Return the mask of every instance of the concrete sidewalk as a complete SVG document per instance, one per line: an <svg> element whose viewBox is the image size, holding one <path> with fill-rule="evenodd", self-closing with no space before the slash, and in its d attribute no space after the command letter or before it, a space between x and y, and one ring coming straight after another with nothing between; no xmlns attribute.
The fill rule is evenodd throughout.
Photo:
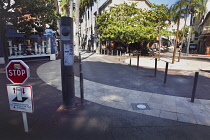
<svg viewBox="0 0 210 140"><path fill-rule="evenodd" d="M200 99L196 99L195 103L191 103L189 98L175 96L165 95L154 93L134 90L107 85L87 80L84 80L85 99L102 105L114 108L147 115L156 117L161 118L173 120L177 121L210 126L210 100ZM48 84L61 90L60 69L56 67L60 66L60 60L57 60L46 63L42 65L37 69L37 73L40 78ZM208 70L209 65L205 62L201 63L200 61L193 61L193 66L191 60L183 60L179 64L177 63L168 68L172 69L193 70ZM115 64L113 60L117 58L108 58L101 55L94 54L90 56L91 55L87 53L82 55L83 59L84 57L83 63L87 61L92 61L92 59L99 61L104 63ZM150 67L154 67L154 59L148 58L140 58L140 66ZM139 110L135 110L132 105L141 104L148 105L148 109ZM79 97L79 78L75 76L76 96ZM164 68L166 59L157 63L159 68ZM207 73L203 74L208 77L210 75ZM131 62L135 64L135 59ZM125 62L129 62L128 58Z"/></svg>

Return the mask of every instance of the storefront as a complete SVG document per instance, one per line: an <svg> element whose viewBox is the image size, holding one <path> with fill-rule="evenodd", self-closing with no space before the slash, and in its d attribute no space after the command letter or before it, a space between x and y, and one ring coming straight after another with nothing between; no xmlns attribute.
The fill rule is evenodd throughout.
<svg viewBox="0 0 210 140"><path fill-rule="evenodd" d="M201 36L200 36L198 44L198 53L201 54L210 55L210 34L206 34Z"/></svg>
<svg viewBox="0 0 210 140"><path fill-rule="evenodd" d="M17 30L13 30L7 30L6 37L8 52L9 59L27 58L38 57L42 57L49 56L51 61L56 59L57 48L56 39L54 35L54 31L53 31L50 29L46 29L44 35L40 37L39 35L31 35L29 38L25 37L25 34L21 33L17 33ZM0 63L3 63L3 52L1 52L0 55ZM0 43L0 51L2 51L2 43Z"/></svg>

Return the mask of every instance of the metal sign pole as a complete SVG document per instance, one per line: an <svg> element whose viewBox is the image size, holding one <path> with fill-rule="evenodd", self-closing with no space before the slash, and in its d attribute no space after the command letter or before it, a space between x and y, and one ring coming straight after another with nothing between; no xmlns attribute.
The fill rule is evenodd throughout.
<svg viewBox="0 0 210 140"><path fill-rule="evenodd" d="M73 67L74 61L73 34L73 18L69 17L61 17L60 24L61 26L60 31L61 37L60 35L61 43L61 66L62 84L62 91L63 103L63 107L66 109L75 107L75 95L74 76L74 72Z"/></svg>

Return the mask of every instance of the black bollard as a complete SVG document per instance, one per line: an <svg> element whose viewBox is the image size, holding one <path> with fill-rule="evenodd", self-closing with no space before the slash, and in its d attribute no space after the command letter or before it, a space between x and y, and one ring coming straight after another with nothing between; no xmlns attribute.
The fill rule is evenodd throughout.
<svg viewBox="0 0 210 140"><path fill-rule="evenodd" d="M167 78L168 68L168 64L170 63L166 62L165 72L164 81L164 85L166 85Z"/></svg>
<svg viewBox="0 0 210 140"><path fill-rule="evenodd" d="M80 65L79 70L80 68L80 91L81 101L81 105L85 104L84 103L84 91L83 78L82 65L81 59L81 55L79 52L79 61Z"/></svg>
<svg viewBox="0 0 210 140"><path fill-rule="evenodd" d="M130 55L130 67L131 65L131 53Z"/></svg>
<svg viewBox="0 0 210 140"><path fill-rule="evenodd" d="M194 82L193 87L192 95L191 100L192 103L194 103L195 96L197 85L198 78L199 72L195 72Z"/></svg>
<svg viewBox="0 0 210 140"><path fill-rule="evenodd" d="M154 76L156 77L157 69L157 58L155 58L155 72Z"/></svg>
<svg viewBox="0 0 210 140"><path fill-rule="evenodd" d="M139 54L138 52L137 59L137 71L139 67Z"/></svg>

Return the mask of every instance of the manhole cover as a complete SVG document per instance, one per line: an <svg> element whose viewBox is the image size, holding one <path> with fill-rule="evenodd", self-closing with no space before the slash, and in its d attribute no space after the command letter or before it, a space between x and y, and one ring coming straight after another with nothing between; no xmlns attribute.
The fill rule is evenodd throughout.
<svg viewBox="0 0 210 140"><path fill-rule="evenodd" d="M147 103L131 103L132 109L135 110L150 110L150 108Z"/></svg>
<svg viewBox="0 0 210 140"><path fill-rule="evenodd" d="M140 104L139 105L138 103L137 108L142 109L146 109L146 105Z"/></svg>

